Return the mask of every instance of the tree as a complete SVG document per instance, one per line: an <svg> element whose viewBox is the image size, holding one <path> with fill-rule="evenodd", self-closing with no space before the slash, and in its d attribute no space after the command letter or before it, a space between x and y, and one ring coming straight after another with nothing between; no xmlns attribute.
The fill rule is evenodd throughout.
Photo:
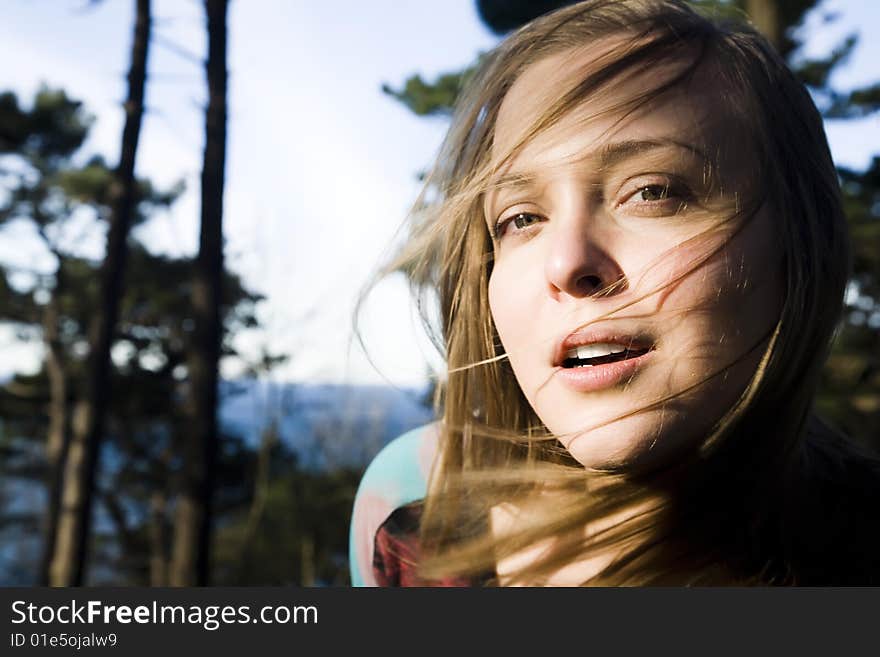
<svg viewBox="0 0 880 657"><path fill-rule="evenodd" d="M106 428L100 476L96 480L96 509L103 520L93 534L94 545L103 568L96 581L120 583L167 585L170 542L169 511L176 501L181 464L181 448L188 438L189 421L184 401L187 383L186 364L193 318L188 284L194 267L192 259L154 255L135 243L130 251L128 280L116 332L112 378L113 395ZM43 451L47 418L43 408L49 395L45 368L35 375L18 375L0 389L0 416L4 417L0 447L4 457L0 465L4 480L42 482L45 470ZM81 258L66 257L63 262L68 288L58 301L60 323L66 327L63 356L66 376L72 389L80 388L84 375L84 360L78 354L85 343L87 322L98 300L95 282L97 264ZM218 514L225 516L248 502L251 492L246 475L255 459L253 449L236 436L221 435L220 465L218 469ZM228 337L257 325L255 310L261 298L245 290L237 276L225 274L221 312ZM32 531L32 519L26 515L4 518L20 527L23 537ZM229 339L223 346L223 356L236 357ZM225 395L235 394L233 387L227 385Z"/></svg>
<svg viewBox="0 0 880 657"><path fill-rule="evenodd" d="M101 158L93 158L82 165L74 165L74 158L85 139L92 121L79 102L71 99L62 91L43 88L38 92L30 108L21 108L14 94L4 93L0 102L0 111L5 127L2 183L6 193L0 206L0 226L25 223L32 226L52 264L39 269L3 266L2 307L0 318L18 327L23 337L38 337L44 343L49 391L46 410L49 416L47 454L49 466L47 473L48 499L44 528L45 536L40 582L49 584L48 566L53 556L63 471L70 439L70 410L80 385L72 385L83 369L79 358L71 358L71 348L82 349L88 345L78 342L78 323L67 323L68 312L61 306L70 291L69 281L79 243L92 238L110 216L114 175ZM134 192L134 223L140 223L154 209L168 205L180 190L158 191L148 182L139 180Z"/></svg>
<svg viewBox="0 0 880 657"><path fill-rule="evenodd" d="M171 258L151 253L131 238L127 268L127 283L120 301L120 319L114 331L110 406L102 452L103 467L96 478L95 497L99 522L92 539L102 569L89 578L93 581L168 584L171 513L179 491L183 444L188 440L190 424L185 402L194 319L190 284L195 266L191 258ZM89 227L97 230L109 215L114 172L98 157L76 166L74 159L88 132L89 118L81 104L59 91L43 89L30 107L21 107L16 96L0 93L0 106L12 120L5 123L0 227L16 222L33 226L36 236L54 257L51 268L33 271L0 263L0 324L15 326L22 340L45 341L46 307L54 308L55 351L65 391L60 405L68 409L85 381L89 323L99 307L98 263L76 253L69 228L85 215L91 216ZM47 431L53 419L52 363L47 360L35 375L19 374L0 386L0 476L1 494L18 495L42 485L49 472ZM245 474L255 460L254 450L239 437L222 434L217 481L218 513L225 516L249 501L251 493ZM255 310L263 298L246 290L238 276L224 271L219 313L225 328L220 355L237 359L232 338L242 331L259 328ZM1 516L0 527L8 537L14 529L21 566L10 574L23 583L33 582L37 564L25 546L43 543L35 532L40 514L36 505ZM174 201L181 189L157 190L148 180L137 181L134 224L139 224ZM280 358L266 354L260 368L268 371ZM234 386L224 386L224 394L235 394Z"/></svg>
<svg viewBox="0 0 880 657"><path fill-rule="evenodd" d="M127 241L136 202L135 161L143 114L151 24L150 0L136 0L136 15L128 80L128 97L125 104L126 117L123 131L120 160L108 190L110 210L106 251L100 274L100 301L93 319L90 334L85 394L76 407L73 419L73 438L67 457L64 479L62 513L58 516L57 540L46 544L53 553L49 579L53 585L81 585L84 579L88 550L95 474L104 427L110 389L110 351L118 310L127 253Z"/></svg>
<svg viewBox="0 0 880 657"><path fill-rule="evenodd" d="M212 505L217 447L217 428L216 421L218 370L222 330L219 314L223 260L222 218L225 168L227 81L226 54L228 0L205 0L208 37L206 72L209 98L206 113L205 147L201 183L201 226L199 251L193 283L192 301L195 314L195 339L189 365L190 380L191 436L185 456L184 490L177 508L172 574L172 583L179 586L206 585L209 579Z"/></svg>
<svg viewBox="0 0 880 657"><path fill-rule="evenodd" d="M62 182L62 171L71 166L70 159L83 143L92 120L82 109L81 104L68 98L64 93L43 88L37 95L30 110L21 108L15 95L7 92L0 96L0 150L6 165L0 173L9 193L0 210L0 227L24 217L31 221L48 251L59 264L55 277L54 289L60 292L67 286L60 263L63 255L52 236L70 217L70 207L50 204L54 191ZM47 411L50 419L47 441L48 472L47 477L48 497L46 517L44 521L44 551L40 582L48 585L48 569L55 540L63 470L69 445L68 383L64 367L56 296L41 286L48 299L39 317L29 296L7 283L11 273L4 268L0 299L5 310L3 318L18 326L41 325L50 391Z"/></svg>

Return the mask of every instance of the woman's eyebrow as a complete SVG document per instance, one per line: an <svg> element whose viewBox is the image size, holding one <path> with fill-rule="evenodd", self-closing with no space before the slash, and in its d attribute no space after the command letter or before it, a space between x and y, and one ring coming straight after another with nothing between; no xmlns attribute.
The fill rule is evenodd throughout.
<svg viewBox="0 0 880 657"><path fill-rule="evenodd" d="M534 174L509 172L493 178L492 178L484 195L483 205L484 211L487 215L491 212L491 207L501 194L505 196L519 192L531 193L539 187L538 177Z"/></svg>
<svg viewBox="0 0 880 657"><path fill-rule="evenodd" d="M537 175L524 173L507 173L492 179L488 187L489 192L496 192L502 189L506 191L522 189L530 189L537 186Z"/></svg>
<svg viewBox="0 0 880 657"><path fill-rule="evenodd" d="M628 140L610 143L601 147L598 158L602 168L611 167L627 159L644 154L652 150L673 148L686 150L705 161L708 159L705 153L697 147L691 144L668 138L661 139Z"/></svg>
<svg viewBox="0 0 880 657"><path fill-rule="evenodd" d="M703 150L692 144L669 138L658 139L624 140L603 145L598 151L596 158L601 168L609 168L627 159L642 155L653 150L674 148L687 151L707 162L708 158ZM487 192L527 190L537 187L539 175L535 173L525 172L510 172L491 178L488 186Z"/></svg>

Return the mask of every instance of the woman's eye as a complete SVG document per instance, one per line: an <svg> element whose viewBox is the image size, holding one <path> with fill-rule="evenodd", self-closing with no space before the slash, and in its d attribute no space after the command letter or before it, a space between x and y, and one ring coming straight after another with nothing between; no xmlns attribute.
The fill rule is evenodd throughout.
<svg viewBox="0 0 880 657"><path fill-rule="evenodd" d="M654 201L663 200L669 197L669 185L649 185L640 189L637 193L639 200L646 201Z"/></svg>
<svg viewBox="0 0 880 657"><path fill-rule="evenodd" d="M496 223L495 237L498 238L511 226L517 231L521 231L542 222L542 216L532 213L521 212L506 218L501 219Z"/></svg>
<svg viewBox="0 0 880 657"><path fill-rule="evenodd" d="M690 195L684 187L667 182L660 182L648 184L640 184L633 190L625 195L618 206L637 214L662 215L670 215L679 213L685 208L690 200Z"/></svg>
<svg viewBox="0 0 880 657"><path fill-rule="evenodd" d="M537 215L529 213L519 213L513 217L512 222L517 229L522 229L539 222L541 218Z"/></svg>

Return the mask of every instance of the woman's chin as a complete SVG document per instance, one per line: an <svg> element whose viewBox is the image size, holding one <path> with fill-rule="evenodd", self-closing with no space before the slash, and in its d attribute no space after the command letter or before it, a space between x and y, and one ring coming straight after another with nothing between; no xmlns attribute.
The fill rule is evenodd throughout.
<svg viewBox="0 0 880 657"><path fill-rule="evenodd" d="M557 431L551 422L547 424L574 459L587 468L603 470L626 470L656 466L669 459L672 453L684 446L675 429L678 424L667 411L653 410L640 411L636 415L616 420L612 417L603 420L594 416L582 418L579 423L560 424ZM603 421L608 423L599 426Z"/></svg>

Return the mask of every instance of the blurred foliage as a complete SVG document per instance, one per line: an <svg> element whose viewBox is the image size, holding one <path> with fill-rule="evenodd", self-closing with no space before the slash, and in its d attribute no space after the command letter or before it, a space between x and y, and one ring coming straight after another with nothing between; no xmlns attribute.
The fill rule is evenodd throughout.
<svg viewBox="0 0 880 657"><path fill-rule="evenodd" d="M112 583L149 584L170 556L170 521L181 465L181 447L189 429L184 407L188 382L187 361L194 325L190 291L194 260L154 254L131 238L120 317L114 338L111 407L97 493L100 519L93 538L97 551L96 577ZM81 165L75 160L93 122L78 101L71 100L62 90L40 89L30 108L23 108L11 92L0 95L3 152L0 156L0 231L14 222L30 224L51 262L40 269L0 262L0 323L15 327L20 340L54 347L60 362L68 412L83 386L88 348L87 331L98 300L98 270L100 262L80 255L81 243L100 233L108 216L112 172L100 157L91 157ZM47 436L54 407L48 360L36 374L18 374L0 385L0 466L5 494L13 481L31 491L48 479ZM250 503L247 473L256 457L255 449L236 436L223 436L216 494L218 515L221 519ZM238 276L225 272L221 314L226 329L223 356L238 357L233 340L243 330L259 328L257 306L263 297L247 290ZM162 191L147 180L139 180L135 223L144 223L159 210L169 207L182 192L182 184ZM0 527L18 530L20 543L40 541L41 505L32 504L18 512L4 512ZM36 553L22 552L16 571L35 577ZM284 358L268 352L251 370L265 372Z"/></svg>
<svg viewBox="0 0 880 657"><path fill-rule="evenodd" d="M846 213L850 224L853 249L853 272L847 302L846 320L841 329L824 372L823 383L817 403L818 410L830 421L847 433L880 450L880 156L876 156L865 172L857 172L843 167L839 168Z"/></svg>
<svg viewBox="0 0 880 657"><path fill-rule="evenodd" d="M562 7L572 4L572 0L476 0L476 8L481 22L495 34L500 36L516 29L533 19Z"/></svg>
<svg viewBox="0 0 880 657"><path fill-rule="evenodd" d="M269 471L258 506L240 509L218 528L215 543L219 566L216 572L216 580L219 585L249 585L268 586L291 585L346 585L348 581L348 564L347 560L348 526L352 503L362 472L352 468L339 468L326 471L303 469L282 441L274 441L270 449ZM260 475L256 463L246 475L252 486Z"/></svg>
<svg viewBox="0 0 880 657"><path fill-rule="evenodd" d="M451 116L455 99L458 95L461 89L476 67L471 67L462 72L441 75L432 83L428 83L418 74L409 77L405 82L401 90L396 90L386 84L382 86L383 92L395 98L405 104L411 111L420 116Z"/></svg>
<svg viewBox="0 0 880 657"><path fill-rule="evenodd" d="M83 143L94 118L84 111L81 102L68 98L64 90L54 90L44 87L37 93L30 111L20 108L16 95L10 92L0 93L0 154L15 153L35 162L69 158Z"/></svg>

